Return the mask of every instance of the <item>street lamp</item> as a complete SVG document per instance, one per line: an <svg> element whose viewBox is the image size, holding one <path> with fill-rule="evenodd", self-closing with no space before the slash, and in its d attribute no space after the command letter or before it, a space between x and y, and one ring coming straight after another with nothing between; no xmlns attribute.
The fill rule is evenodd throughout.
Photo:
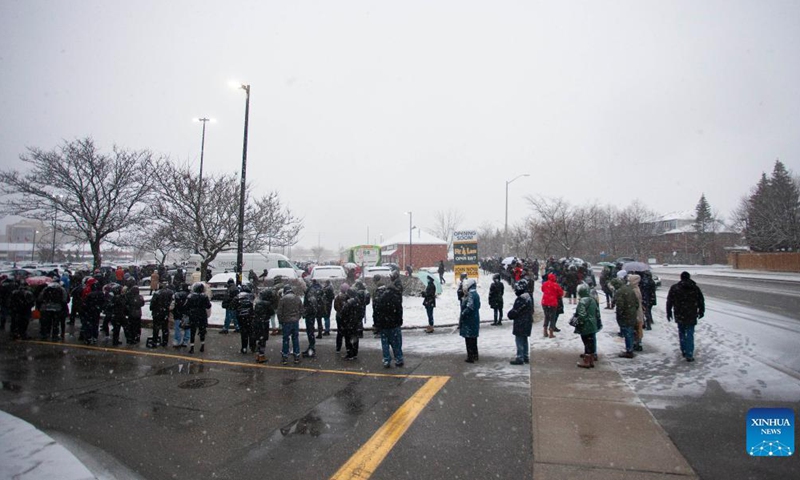
<svg viewBox="0 0 800 480"><path fill-rule="evenodd" d="M202 122L201 152L199 177L198 200L196 215L196 220L198 228L197 237L195 238L199 239L201 234L200 229L200 212L202 201L203 175L204 155L204 143L205 139L206 123L211 122L215 122L215 120L207 117L193 118L193 122ZM199 253L197 244L195 244L195 254Z"/></svg>
<svg viewBox="0 0 800 480"><path fill-rule="evenodd" d="M54 196L54 202L53 231L52 245L51 254L51 262L55 264L56 235L57 225L58 202L62 200L63 196L59 194Z"/></svg>
<svg viewBox="0 0 800 480"><path fill-rule="evenodd" d="M33 232L32 246L31 263L35 262L35 254L36 236L39 232L40 231L34 229Z"/></svg>
<svg viewBox="0 0 800 480"><path fill-rule="evenodd" d="M505 182L506 186L505 193L505 220L504 233L503 246L502 257L505 258L506 252L506 247L508 224L508 188L509 184L522 177L527 177L530 175L526 173L517 176L512 179Z"/></svg>
<svg viewBox="0 0 800 480"><path fill-rule="evenodd" d="M245 195L246 179L247 149L249 113L250 91L250 85L242 83L232 83L232 86L243 89L246 94L246 98L244 124L243 147L241 175L239 215L238 222L237 262L237 285L242 285L243 256L244 230Z"/></svg>
<svg viewBox="0 0 800 480"><path fill-rule="evenodd" d="M194 118L193 121L196 122L202 122L201 152L200 162L199 181L199 189L198 204L199 206L202 196L202 182L203 176L204 154L204 146L206 127L206 123L210 122L214 123L216 120L210 118L204 117L199 118Z"/></svg>
<svg viewBox="0 0 800 480"><path fill-rule="evenodd" d="M413 252L412 223L413 215L411 211L407 211L409 212L405 212L409 217L409 248L408 263L407 265L412 267L413 271Z"/></svg>

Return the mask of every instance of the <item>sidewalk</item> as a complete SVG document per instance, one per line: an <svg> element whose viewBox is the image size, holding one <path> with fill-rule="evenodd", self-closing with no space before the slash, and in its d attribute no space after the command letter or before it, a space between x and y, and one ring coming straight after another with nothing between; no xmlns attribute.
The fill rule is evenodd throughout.
<svg viewBox="0 0 800 480"><path fill-rule="evenodd" d="M87 480L96 478L76 457L52 438L25 421L0 410L0 479L29 479Z"/></svg>
<svg viewBox="0 0 800 480"><path fill-rule="evenodd" d="M533 432L533 478L537 480L564 479L622 480L635 479L653 480L658 479L689 480L698 478L662 428L623 380L614 367L613 359L602 355L593 369L576 368L576 363L579 359L576 353L553 349L532 350L531 367L531 388Z"/></svg>

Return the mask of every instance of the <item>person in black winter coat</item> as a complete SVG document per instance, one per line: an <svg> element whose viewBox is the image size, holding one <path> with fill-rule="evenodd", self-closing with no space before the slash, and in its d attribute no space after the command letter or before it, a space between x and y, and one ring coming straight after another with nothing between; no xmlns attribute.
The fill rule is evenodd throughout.
<svg viewBox="0 0 800 480"><path fill-rule="evenodd" d="M689 273L684 271L680 277L680 281L672 286L668 292L666 306L667 318L669 322L674 318L678 327L681 352L685 359L690 362L694 361L694 331L698 318L703 318L705 309L704 298L701 290L691 278Z"/></svg>
<svg viewBox="0 0 800 480"><path fill-rule="evenodd" d="M67 300L67 294L58 282L54 282L47 285L39 295L37 306L40 313L40 339L44 340L51 336L52 341L56 341L63 337L64 333L65 320L68 313ZM59 326L62 326L61 331L59 334Z"/></svg>
<svg viewBox="0 0 800 480"><path fill-rule="evenodd" d="M182 283L174 294L171 304L172 315L174 324L173 343L173 347L177 349L188 347L190 332L190 323L188 317L187 302L189 294L189 285L186 283Z"/></svg>
<svg viewBox="0 0 800 480"><path fill-rule="evenodd" d="M330 280L326 280L323 288L322 303L324 326L324 331L323 335L328 336L330 335L330 331L332 304L336 295L332 284Z"/></svg>
<svg viewBox="0 0 800 480"><path fill-rule="evenodd" d="M126 331L126 339L128 344L134 344L139 343L141 335L142 308L144 304L144 298L140 295L138 286L133 286L125 294L127 303L128 327L130 331L130 337L128 331Z"/></svg>
<svg viewBox="0 0 800 480"><path fill-rule="evenodd" d="M204 352L205 349L204 342L206 335L208 323L208 315L211 308L211 301L205 293L205 288L203 283L197 282L192 287L192 292L187 299L187 309L191 327L190 346L188 353L194 353L194 347L196 335L199 331L200 341L201 341L200 352Z"/></svg>
<svg viewBox="0 0 800 480"><path fill-rule="evenodd" d="M645 271L640 273L640 281L639 286L642 297L643 312L645 323L644 328L647 330L651 330L653 321L652 312L652 307L657 305L656 290L656 285L652 277L652 273L649 271Z"/></svg>
<svg viewBox="0 0 800 480"><path fill-rule="evenodd" d="M12 279L8 278L4 275L1 275L2 280L0 283L0 330L4 330L6 324L11 317L10 302L11 295L17 288L16 282Z"/></svg>
<svg viewBox="0 0 800 480"><path fill-rule="evenodd" d="M152 347L156 348L159 344L166 347L168 343L168 327L170 308L174 293L168 286L168 282L161 282L159 288L151 299L150 306L153 322L152 321L153 336Z"/></svg>
<svg viewBox="0 0 800 480"><path fill-rule="evenodd" d="M9 299L9 306L11 317L11 335L14 340L20 339L25 340L29 339L27 332L31 316L31 311L35 304L36 300L30 288L25 281L21 281L16 288L12 292Z"/></svg>
<svg viewBox="0 0 800 480"><path fill-rule="evenodd" d="M131 333L127 320L128 304L126 297L122 291L122 286L115 283L111 290L110 305L112 332L112 345L117 346L121 344L120 339L120 330L124 329L126 339L130 343L133 337Z"/></svg>
<svg viewBox="0 0 800 480"><path fill-rule="evenodd" d="M358 355L359 341L358 330L361 323L360 313L361 309L357 291L354 288L346 291L347 298L342 307L340 313L340 325L343 331L342 335L344 339L346 351L345 360L356 360Z"/></svg>
<svg viewBox="0 0 800 480"><path fill-rule="evenodd" d="M304 315L307 338L309 343L307 350L303 352L303 356L311 358L315 357L315 328L318 316L321 320L322 298L322 290L317 281L314 279L308 289L306 290L303 302L304 308Z"/></svg>
<svg viewBox="0 0 800 480"><path fill-rule="evenodd" d="M265 348L266 342L269 338L269 326L270 318L275 314L274 295L271 289L267 288L260 292L258 300L255 301L253 309L252 336L255 340L257 347L256 363L263 363L267 361L265 354Z"/></svg>
<svg viewBox="0 0 800 480"><path fill-rule="evenodd" d="M379 286L376 290L373 305L373 319L375 326L380 332L383 357L383 364L386 369L391 367L390 346L394 356L396 366L401 367L405 364L402 349L402 335L401 328L403 321L402 293L396 283L392 283L388 286Z"/></svg>
<svg viewBox="0 0 800 480"><path fill-rule="evenodd" d="M489 290L488 301L490 308L492 308L494 316L492 325L502 325L503 310L503 303L504 287L499 274L495 274Z"/></svg>
<svg viewBox="0 0 800 480"><path fill-rule="evenodd" d="M434 320L433 311L436 306L436 287L434 278L428 275L428 282L425 290L423 293L423 306L425 307L428 319L428 325L426 328L426 333L434 333Z"/></svg>
<svg viewBox="0 0 800 480"><path fill-rule="evenodd" d="M508 318L513 320L513 327L512 332L515 337L516 348L516 358L510 362L513 365L521 365L525 363L529 363L529 343L528 339L531 335L534 310L533 299L528 290L527 280L522 280L515 285L515 292L517 297L512 308L508 313Z"/></svg>
<svg viewBox="0 0 800 480"><path fill-rule="evenodd" d="M97 344L99 332L100 318L106 302L106 297L99 282L94 282L89 286L90 290L83 300L82 325L84 332L84 342L88 345L93 345Z"/></svg>
<svg viewBox="0 0 800 480"><path fill-rule="evenodd" d="M236 302L236 308L239 324L241 343L241 353L246 354L249 348L251 353L256 352L256 343L253 334L253 324L254 302L255 298L250 285L243 285L242 290L237 297Z"/></svg>

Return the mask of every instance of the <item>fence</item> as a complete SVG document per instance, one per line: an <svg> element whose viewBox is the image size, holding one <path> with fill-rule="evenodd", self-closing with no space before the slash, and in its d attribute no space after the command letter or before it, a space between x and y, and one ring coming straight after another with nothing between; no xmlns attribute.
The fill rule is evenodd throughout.
<svg viewBox="0 0 800 480"><path fill-rule="evenodd" d="M773 253L753 253L733 252L728 254L728 262L734 269L761 270L783 272L800 272L800 253L779 252Z"/></svg>

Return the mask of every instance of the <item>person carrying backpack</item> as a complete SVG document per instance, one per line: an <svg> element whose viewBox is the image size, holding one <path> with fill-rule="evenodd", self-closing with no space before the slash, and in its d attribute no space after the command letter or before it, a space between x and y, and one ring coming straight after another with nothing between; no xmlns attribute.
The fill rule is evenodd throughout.
<svg viewBox="0 0 800 480"><path fill-rule="evenodd" d="M241 353L246 354L249 348L251 353L256 351L256 343L253 334L254 297L251 285L247 284L241 287L242 291L238 294L236 304L236 309L240 332L241 344Z"/></svg>
<svg viewBox="0 0 800 480"><path fill-rule="evenodd" d="M40 320L40 339L44 340L51 336L52 341L57 341L63 337L63 329L59 335L59 326L62 322L66 324L67 306L67 294L58 282L52 282L45 287L39 295L38 304L38 308L41 313Z"/></svg>

